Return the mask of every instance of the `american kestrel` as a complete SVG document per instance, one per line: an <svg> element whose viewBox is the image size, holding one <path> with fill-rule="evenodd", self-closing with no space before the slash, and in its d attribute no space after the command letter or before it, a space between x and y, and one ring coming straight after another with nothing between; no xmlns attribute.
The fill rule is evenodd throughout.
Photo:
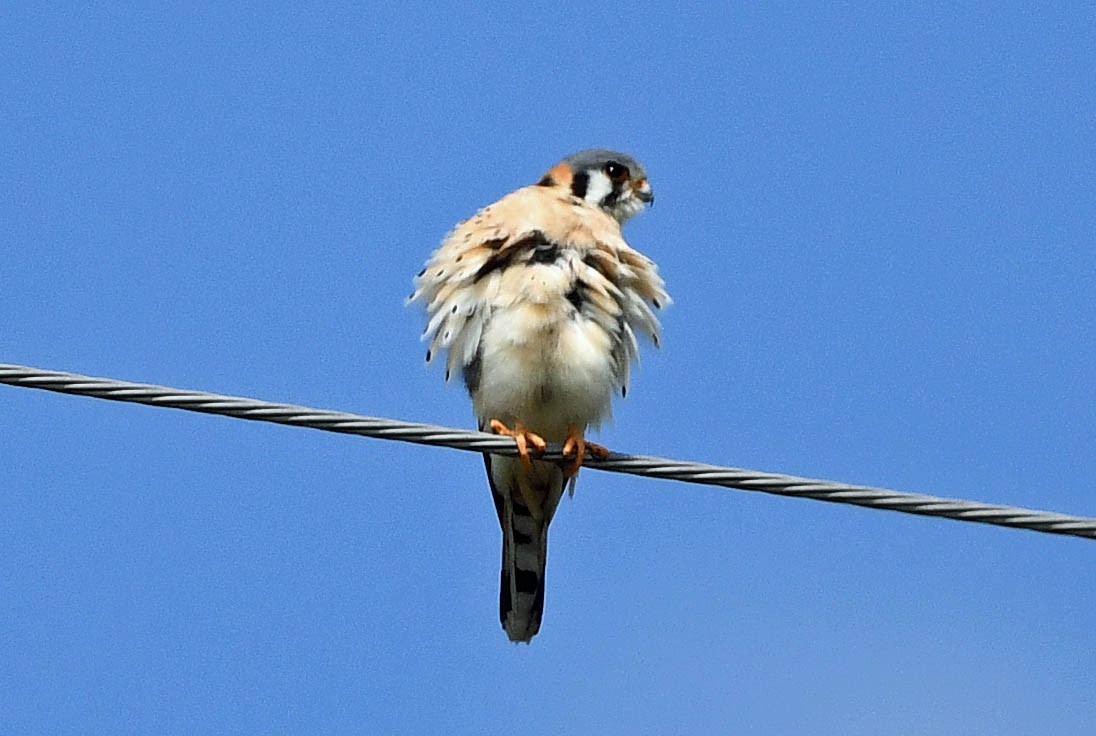
<svg viewBox="0 0 1096 736"><path fill-rule="evenodd" d="M595 148L573 154L554 166L536 184L515 190L454 227L417 276L410 301L424 303L429 321L422 339L428 340L427 364L446 349L446 380L461 371L482 431L492 431L515 438L520 454L517 458L484 454L486 470L503 535L500 605L500 622L511 640L528 642L538 632L542 618L548 528L568 480L573 487L585 454L608 455L604 447L585 441L585 431L610 417L612 393L626 394L631 362L638 357L636 333L644 333L658 346L660 326L654 312L671 302L654 263L624 242L621 223L654 202L645 169L629 155ZM546 442L563 442L563 454L574 459L565 466L533 458L545 449Z"/></svg>

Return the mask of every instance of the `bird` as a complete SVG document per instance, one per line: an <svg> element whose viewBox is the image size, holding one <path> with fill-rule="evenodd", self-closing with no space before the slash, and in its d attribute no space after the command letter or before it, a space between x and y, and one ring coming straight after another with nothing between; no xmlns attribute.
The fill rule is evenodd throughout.
<svg viewBox="0 0 1096 736"><path fill-rule="evenodd" d="M426 308L427 365L445 352L445 381L461 373L481 429L514 438L518 457L483 454L486 472L503 537L499 616L509 640L527 643L538 633L543 615L548 529L568 483L571 495L585 456L608 457L607 448L586 440L585 432L610 418L614 393L627 394L631 364L638 361L638 334L660 346L660 325L656 313L672 302L655 263L623 240L622 223L654 203L654 196L645 168L628 154L597 147L573 153L554 165L534 184L517 189L454 226L417 275L408 301ZM563 464L537 459L551 442L562 442Z"/></svg>

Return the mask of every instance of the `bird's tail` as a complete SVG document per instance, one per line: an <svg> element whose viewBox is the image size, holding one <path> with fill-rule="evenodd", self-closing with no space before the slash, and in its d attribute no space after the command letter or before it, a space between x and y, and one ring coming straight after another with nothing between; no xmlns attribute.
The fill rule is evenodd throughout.
<svg viewBox="0 0 1096 736"><path fill-rule="evenodd" d="M489 480L502 531L503 540L500 591L500 620L510 640L529 642L540 628L544 602L548 528L562 495L564 480L562 470L554 463L535 461L528 467L516 458L484 455Z"/></svg>

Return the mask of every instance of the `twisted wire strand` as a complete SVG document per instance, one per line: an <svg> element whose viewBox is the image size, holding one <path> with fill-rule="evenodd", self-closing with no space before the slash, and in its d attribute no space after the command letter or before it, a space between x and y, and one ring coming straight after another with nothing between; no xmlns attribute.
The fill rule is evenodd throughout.
<svg viewBox="0 0 1096 736"><path fill-rule="evenodd" d="M356 435L464 450L514 456L518 453L513 439L485 433L225 395L109 379L11 364L0 364L0 383L76 395L144 404ZM586 458L584 465L595 469L793 497L797 497L1065 535L1096 539L1096 519L1017 507L948 498L744 469L612 452L607 459ZM559 444L552 444L543 458L562 462Z"/></svg>

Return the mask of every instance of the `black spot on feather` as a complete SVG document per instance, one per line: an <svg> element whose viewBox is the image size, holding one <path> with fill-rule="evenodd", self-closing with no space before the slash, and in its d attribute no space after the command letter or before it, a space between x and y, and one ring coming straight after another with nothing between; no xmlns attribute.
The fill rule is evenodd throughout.
<svg viewBox="0 0 1096 736"><path fill-rule="evenodd" d="M581 311L583 305L587 300L586 292L588 288L587 284L581 280L577 280L571 289L567 293L565 297L575 309L577 311Z"/></svg>
<svg viewBox="0 0 1096 736"><path fill-rule="evenodd" d="M519 592L529 594L536 594L539 586L539 581L537 573L517 568L515 570L516 574L515 578L516 588Z"/></svg>
<svg viewBox="0 0 1096 736"><path fill-rule="evenodd" d="M513 607L510 591L509 572L504 566L501 572L500 589L500 620L504 628L508 616Z"/></svg>
<svg viewBox="0 0 1096 736"><path fill-rule="evenodd" d="M539 264L552 263L557 260L559 253L559 247L554 243L546 241L542 244L535 246L528 262L532 264Z"/></svg>
<svg viewBox="0 0 1096 736"><path fill-rule="evenodd" d="M473 277L473 282L477 282L492 273L504 269L517 262L540 263L548 263L553 262L558 258L559 246L548 238L543 232L536 230L523 238L512 243L504 249L499 249L506 239L499 240L499 246L492 246L497 252L487 259ZM488 245L495 241L488 241Z"/></svg>
<svg viewBox="0 0 1096 736"><path fill-rule="evenodd" d="M473 277L473 283L477 282L496 271L502 270L510 266L514 261L517 255L514 248L509 248L498 252L486 260Z"/></svg>
<svg viewBox="0 0 1096 736"><path fill-rule="evenodd" d="M609 278L604 260L595 255L592 251L582 258L584 264L594 270L607 279Z"/></svg>
<svg viewBox="0 0 1096 736"><path fill-rule="evenodd" d="M463 368L463 377L466 388L470 396L475 394L479 388L481 372L481 358L478 351L471 362ZM484 455L486 463L488 461L488 474L490 474L488 455ZM480 426L480 431L486 431L484 427Z"/></svg>

